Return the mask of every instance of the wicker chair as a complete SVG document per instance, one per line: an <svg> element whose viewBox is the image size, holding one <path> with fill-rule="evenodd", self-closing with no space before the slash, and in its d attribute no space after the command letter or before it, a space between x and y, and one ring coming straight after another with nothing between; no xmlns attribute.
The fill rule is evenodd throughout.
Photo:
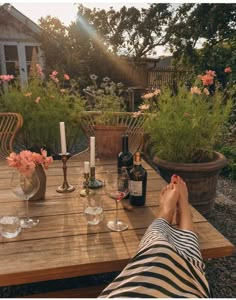
<svg viewBox="0 0 236 300"><path fill-rule="evenodd" d="M5 112L4 113L0 113L0 158L3 158L9 155L9 153L13 151L13 145L16 134L23 124L23 119L21 115L17 113Z"/></svg>
<svg viewBox="0 0 236 300"><path fill-rule="evenodd" d="M144 141L144 136L143 127L147 117L146 115L140 115L137 117L133 117L133 113L129 112L112 112L114 116L110 125L119 126L126 126L125 134L129 135L129 151L133 153L139 150L141 151L143 147ZM94 130L94 125L98 125L98 121L100 116L101 116L102 112L96 111L84 111L81 117L81 123L82 129L85 134L87 138L89 144L89 137L95 135ZM87 153L89 149L88 147L85 151L78 153L75 157L83 155L84 158L88 158Z"/></svg>

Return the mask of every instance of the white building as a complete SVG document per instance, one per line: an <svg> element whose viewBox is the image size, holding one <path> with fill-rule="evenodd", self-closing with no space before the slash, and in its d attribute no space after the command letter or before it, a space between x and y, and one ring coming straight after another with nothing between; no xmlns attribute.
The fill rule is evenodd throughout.
<svg viewBox="0 0 236 300"><path fill-rule="evenodd" d="M43 63L43 54L40 48L40 35L42 31L42 28L36 24L16 9L11 4L4 4L0 6L0 74L4 74L13 75L19 78L21 85L27 84L27 79L31 76L32 68L32 64L39 63L42 67Z"/></svg>

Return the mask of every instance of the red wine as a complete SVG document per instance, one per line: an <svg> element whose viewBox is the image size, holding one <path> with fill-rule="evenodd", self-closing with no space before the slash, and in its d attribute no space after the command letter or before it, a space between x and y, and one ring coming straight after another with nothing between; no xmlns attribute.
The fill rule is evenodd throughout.
<svg viewBox="0 0 236 300"><path fill-rule="evenodd" d="M141 162L141 157L140 152L136 152L134 156L134 165L130 172L130 186L129 190L130 194L129 196L130 202L131 205L136 206L141 206L145 204L146 198L147 175L147 174L146 170L142 167Z"/></svg>
<svg viewBox="0 0 236 300"><path fill-rule="evenodd" d="M131 152L129 152L128 145L128 135L122 135L122 150L119 154L117 159L117 163L118 173L119 175L121 173L121 169L122 167L126 169L129 175L131 168L132 170L133 164L133 156Z"/></svg>

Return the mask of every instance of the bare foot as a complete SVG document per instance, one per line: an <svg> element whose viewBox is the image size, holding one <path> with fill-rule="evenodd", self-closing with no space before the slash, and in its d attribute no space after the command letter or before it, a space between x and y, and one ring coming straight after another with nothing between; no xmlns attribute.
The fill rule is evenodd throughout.
<svg viewBox="0 0 236 300"><path fill-rule="evenodd" d="M177 201L176 209L172 220L172 224L177 224L178 226L179 222L179 212L178 203ZM171 183L173 184L177 184L177 180L178 176L174 174L171 178Z"/></svg>
<svg viewBox="0 0 236 300"><path fill-rule="evenodd" d="M160 210L159 217L162 218L163 218L171 224L176 208L177 203L179 196L179 191L175 185L171 183L170 184L163 188L160 194Z"/></svg>
<svg viewBox="0 0 236 300"><path fill-rule="evenodd" d="M193 221L193 217L192 214L188 200L188 192L186 184L179 176L177 176L173 178L173 184L177 187L175 188L179 191L178 208L178 215L179 220L178 224L180 229L185 230L189 230L195 232Z"/></svg>

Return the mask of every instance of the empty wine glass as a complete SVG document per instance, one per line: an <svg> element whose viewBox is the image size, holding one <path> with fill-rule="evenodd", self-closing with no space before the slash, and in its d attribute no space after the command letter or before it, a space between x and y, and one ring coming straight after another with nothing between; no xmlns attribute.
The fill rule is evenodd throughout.
<svg viewBox="0 0 236 300"><path fill-rule="evenodd" d="M123 231L127 229L128 228L128 224L127 224L121 220L118 219L118 204L122 199L128 195L129 191L129 177L127 172L125 169L121 169L121 174L117 174L117 172L107 171L106 175L105 184L105 191L108 196L113 199L116 200L116 215L115 220L109 221L107 225L108 228L113 231Z"/></svg>
<svg viewBox="0 0 236 300"><path fill-rule="evenodd" d="M27 176L23 174L18 171L15 171L12 176L11 181L11 188L14 194L21 199L25 200L26 202L26 214L25 218L21 218L20 222L22 228L30 228L38 224L40 220L36 220L29 217L29 213L28 202L29 198L33 196L38 191L39 187L39 179L35 171L31 174L32 175Z"/></svg>

